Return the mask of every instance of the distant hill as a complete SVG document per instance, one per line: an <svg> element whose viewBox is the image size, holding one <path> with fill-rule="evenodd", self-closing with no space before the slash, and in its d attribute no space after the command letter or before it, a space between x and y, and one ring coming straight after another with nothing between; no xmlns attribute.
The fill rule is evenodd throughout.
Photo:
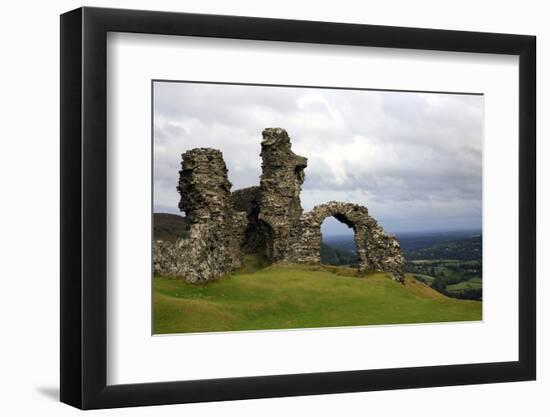
<svg viewBox="0 0 550 417"><path fill-rule="evenodd" d="M334 248L323 242L321 243L320 254L321 263L331 265L342 265L357 266L357 257L355 253L350 251L337 248Z"/></svg>
<svg viewBox="0 0 550 417"><path fill-rule="evenodd" d="M153 220L153 232L154 240L173 241L185 236L187 232L187 223L185 217L177 215L165 213L154 213Z"/></svg>
<svg viewBox="0 0 550 417"><path fill-rule="evenodd" d="M396 236L401 246L402 251L408 261L423 259L428 259L432 260L441 259L476 260L481 260L482 252L482 236L480 231L459 231L455 232L409 233L399 234ZM333 249L339 249L348 252L355 253L355 243L353 235L341 235L337 236L323 236L323 243L329 246Z"/></svg>
<svg viewBox="0 0 550 417"><path fill-rule="evenodd" d="M405 256L408 260L426 260L447 259L470 260L481 260L482 254L482 237L479 233L478 235L466 237L458 239L451 239L433 242L426 242L424 246L417 246L411 249L406 244L402 246Z"/></svg>
<svg viewBox="0 0 550 417"><path fill-rule="evenodd" d="M482 236L481 231L466 231L411 233L402 233L397 236L406 259L405 272L412 274L417 279L424 282L435 290L449 297L465 299L482 300L483 295L482 282ZM353 236L323 236L324 244L321 248L321 263L337 265L342 264L351 264L349 255L355 253L355 245ZM338 257L335 252L340 250L348 256Z"/></svg>

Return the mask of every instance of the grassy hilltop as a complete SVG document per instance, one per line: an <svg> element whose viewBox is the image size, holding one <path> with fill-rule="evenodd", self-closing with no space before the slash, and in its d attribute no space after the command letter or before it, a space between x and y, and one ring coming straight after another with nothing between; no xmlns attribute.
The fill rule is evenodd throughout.
<svg viewBox="0 0 550 417"><path fill-rule="evenodd" d="M385 273L372 273L360 276L351 268L340 267L293 265L284 266L276 265L264 267L258 259L248 257L246 266L242 270L220 280L203 285L188 284L180 280L157 276L153 280L154 324L154 334L269 329L306 328L386 324L467 321L482 320L482 303L475 301L459 300L446 297L423 283L407 275L404 286L392 280Z"/></svg>

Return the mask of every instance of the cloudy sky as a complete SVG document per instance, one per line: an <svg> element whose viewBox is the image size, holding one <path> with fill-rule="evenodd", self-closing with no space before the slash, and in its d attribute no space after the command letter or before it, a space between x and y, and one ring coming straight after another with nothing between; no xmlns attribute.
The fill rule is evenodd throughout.
<svg viewBox="0 0 550 417"><path fill-rule="evenodd" d="M473 95L255 86L166 82L154 82L154 212L179 213L177 206L179 198L176 188L182 153L194 147L210 147L222 150L234 190L259 184L261 170L260 147L262 130L267 127L281 127L287 130L291 138L294 152L309 159L301 199L305 211L322 202L337 200L367 205L370 212L386 230L394 233L418 231L442 231L481 228L482 174L483 97ZM334 220L323 225L324 233L337 234L342 231L338 222Z"/></svg>

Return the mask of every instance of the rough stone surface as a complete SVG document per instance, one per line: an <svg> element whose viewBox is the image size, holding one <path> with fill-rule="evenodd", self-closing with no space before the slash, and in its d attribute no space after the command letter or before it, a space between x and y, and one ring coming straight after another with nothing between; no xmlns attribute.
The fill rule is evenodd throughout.
<svg viewBox="0 0 550 417"><path fill-rule="evenodd" d="M270 259L275 262L287 260L288 256L289 245L291 231L298 225L303 211L300 200L301 186L305 178L304 170L307 166L307 159L292 152L290 139L286 131L280 128L269 128L262 131L263 139L261 144L262 172L260 183L260 209L258 218L267 224L271 230L271 241L268 246L267 252Z"/></svg>
<svg viewBox="0 0 550 417"><path fill-rule="evenodd" d="M405 260L403 256L398 242L395 237L387 234L369 214L366 207L355 204L333 201L316 206L312 211L302 214L299 226L294 231L292 235L288 261L299 263L320 263L320 248L322 239L321 230L321 225L326 218L331 216L353 229L359 270L364 271L368 270L390 272L394 278L401 281L403 277L403 269Z"/></svg>
<svg viewBox="0 0 550 417"><path fill-rule="evenodd" d="M271 259L272 237L272 228L264 221L259 219L261 199L261 191L259 186L255 186L234 191L231 195L231 200L234 211L245 212L247 217L248 224L244 233L244 238L240 249L245 253L255 253L263 255L266 259Z"/></svg>
<svg viewBox="0 0 550 417"><path fill-rule="evenodd" d="M222 154L219 150L208 148L195 148L183 154L177 189L180 195L179 209L185 212L187 220L191 223L201 223L205 222L216 223L226 218L231 193L230 189L232 185L229 181L227 175L227 169Z"/></svg>
<svg viewBox="0 0 550 417"><path fill-rule="evenodd" d="M369 214L366 207L355 204L334 201L319 205L309 212L303 213L300 198L301 187L305 178L304 170L307 166L307 159L292 152L290 139L285 129L269 128L263 131L262 152L262 173L259 186L251 187L231 192L231 184L227 177L227 170L220 151L207 148L193 149L183 154L178 189L181 196L180 209L185 212L188 229L185 236L175 242L157 241L154 246L154 265L155 273L183 278L189 282L208 281L221 277L241 265L241 254L251 252L264 254L271 262L320 263L321 225L326 218L332 216L354 230L359 270L371 270L389 272L395 280L403 281L404 258L396 237L387 234Z"/></svg>
<svg viewBox="0 0 550 417"><path fill-rule="evenodd" d="M247 224L246 213L233 210L231 203L231 184L228 180L226 166L220 151L207 148L201 148L188 151L182 155L182 168L177 189L181 196L179 208L186 213L188 228L186 236L173 242L156 242L154 246L154 273L168 276L181 277L190 282L209 281L220 277L241 266L241 246Z"/></svg>

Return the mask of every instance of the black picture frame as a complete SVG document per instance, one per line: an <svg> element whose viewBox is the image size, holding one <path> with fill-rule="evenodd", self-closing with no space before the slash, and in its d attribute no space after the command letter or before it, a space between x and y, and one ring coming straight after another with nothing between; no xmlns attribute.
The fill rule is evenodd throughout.
<svg viewBox="0 0 550 417"><path fill-rule="evenodd" d="M536 40L533 36L303 21L83 7L61 15L61 310L61 401L82 409L89 409L322 394L532 380L536 378L536 223ZM107 220L107 180L106 41L108 32L122 32L328 44L517 55L519 59L519 282L519 361L504 362L264 376L120 385L107 386L107 304L106 266Z"/></svg>

